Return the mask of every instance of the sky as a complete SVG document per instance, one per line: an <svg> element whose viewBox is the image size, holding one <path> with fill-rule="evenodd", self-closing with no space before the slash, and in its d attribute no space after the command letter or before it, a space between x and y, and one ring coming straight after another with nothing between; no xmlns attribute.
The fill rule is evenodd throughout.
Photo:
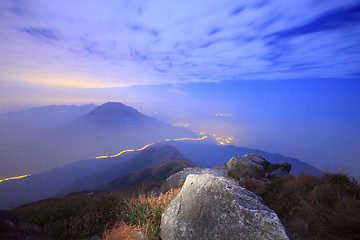
<svg viewBox="0 0 360 240"><path fill-rule="evenodd" d="M169 122L191 122L194 129L211 131L234 137L234 144L289 155L311 163L320 168L343 168L360 176L360 32L360 1L350 0L325 0L209 1L65 1L61 0L41 1L1 0L0 7L0 113L53 104L79 104L94 103L99 104L109 101L120 101L135 107L145 113ZM219 112L228 116L216 117Z"/></svg>

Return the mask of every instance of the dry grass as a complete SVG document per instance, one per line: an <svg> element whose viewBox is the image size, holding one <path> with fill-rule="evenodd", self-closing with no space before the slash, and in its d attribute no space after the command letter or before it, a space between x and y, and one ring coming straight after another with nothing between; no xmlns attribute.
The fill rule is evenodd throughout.
<svg viewBox="0 0 360 240"><path fill-rule="evenodd" d="M52 199L48 199L21 206L12 210L13 213L33 223L41 226L52 236L57 239L62 240L88 238L95 235L102 236L106 228L110 228L119 222L122 222L128 208L127 204L128 200L137 196L139 192L145 192L149 187L155 183L159 184L159 181L151 181L139 184L123 191L114 193L104 192L97 192L92 195L86 195L86 192L70 194L64 198Z"/></svg>
<svg viewBox="0 0 360 240"><path fill-rule="evenodd" d="M139 228L135 226L129 226L124 223L119 223L121 224L117 224L112 228L108 230L105 230L104 234L103 235L102 240L141 240L144 238L139 235Z"/></svg>
<svg viewBox="0 0 360 240"><path fill-rule="evenodd" d="M360 239L360 188L358 184L355 180L351 180L346 176L342 174L332 174L326 173L320 178L309 175L301 175L297 178L291 175L280 179L273 180L267 188L267 193L263 194L262 196L266 204L278 214L284 224L295 239Z"/></svg>
<svg viewBox="0 0 360 240"><path fill-rule="evenodd" d="M252 178L248 178L250 179L244 179L246 180L239 181L239 185L245 188L258 195L263 193L266 192L267 185L268 183L263 182L263 181Z"/></svg>
<svg viewBox="0 0 360 240"><path fill-rule="evenodd" d="M161 193L157 196L146 194L140 194L139 196L131 198L130 200L126 201L127 210L123 211L127 214L124 218L127 223L132 226L137 226L141 231L145 235L153 239L157 238L160 231L161 215L164 210L174 197L179 193L181 188L174 188L176 189L171 189L165 193Z"/></svg>

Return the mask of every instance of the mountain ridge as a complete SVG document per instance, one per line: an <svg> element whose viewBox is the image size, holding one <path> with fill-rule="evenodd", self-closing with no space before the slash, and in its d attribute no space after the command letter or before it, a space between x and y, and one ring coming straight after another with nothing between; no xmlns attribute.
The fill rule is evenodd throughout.
<svg viewBox="0 0 360 240"><path fill-rule="evenodd" d="M99 106L95 112L89 111L82 115L65 121L57 121L56 124L44 124L48 118L46 114L42 115L45 116L33 131L28 131L30 123L26 124L22 124L23 128L13 127L9 124L0 125L0 128L10 134L2 134L0 130L0 143L2 143L0 154L0 159L7 159L7 162L4 161L0 163L0 178L43 172L58 166L85 159L89 159L97 156L111 153L115 154L123 150L133 148L138 148L152 142L157 142L167 138L192 137L197 135L187 129L180 129L146 116L140 113L136 110L120 103L109 103L104 106ZM108 118L115 112L117 117L113 120ZM12 138L5 137L8 135L15 136ZM90 105L92 111L94 106ZM91 116L96 116L94 120ZM24 119L19 122L27 121Z"/></svg>
<svg viewBox="0 0 360 240"><path fill-rule="evenodd" d="M142 114L137 110L131 107L126 105L119 102L107 102L97 107L88 113L86 116L98 116L105 117L103 116L110 117L138 117L146 117L146 116Z"/></svg>

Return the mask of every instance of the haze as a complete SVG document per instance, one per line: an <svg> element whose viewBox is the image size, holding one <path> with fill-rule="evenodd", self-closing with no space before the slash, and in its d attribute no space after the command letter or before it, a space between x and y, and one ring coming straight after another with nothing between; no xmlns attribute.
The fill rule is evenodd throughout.
<svg viewBox="0 0 360 240"><path fill-rule="evenodd" d="M168 133L174 136L191 134L187 129L233 138L230 143L237 146L254 148L297 158L322 170L343 171L354 176L360 176L360 2L354 0L248 1L40 1L2 0L0 6L0 114L55 104L60 105L71 105L102 104L109 101L120 102L135 108L144 114L169 124L181 124L187 127L184 132ZM1 177L37 173L70 162L97 155L94 149L89 149L88 155L80 155L73 159L52 161L48 152L44 151L43 166L32 164L38 160L29 158L13 165L11 158L0 158ZM22 139L22 131L36 131L23 127L15 138L7 129L1 129L0 151L4 153L7 141L21 141L31 150L31 146L24 143L29 139ZM85 115L94 108L90 107L61 116L48 116L52 127L59 123L56 119L67 122ZM125 145L119 144L119 152L132 144L140 147L149 141L160 140L168 134L163 132L157 137L141 138L139 132ZM116 152L114 143L108 154Z"/></svg>

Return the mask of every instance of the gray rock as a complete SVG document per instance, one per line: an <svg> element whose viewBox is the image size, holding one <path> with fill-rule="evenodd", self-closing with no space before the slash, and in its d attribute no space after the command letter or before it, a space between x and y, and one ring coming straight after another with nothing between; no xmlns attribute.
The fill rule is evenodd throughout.
<svg viewBox="0 0 360 240"><path fill-rule="evenodd" d="M274 164L270 163L268 166L268 168L266 171L265 176L268 178L275 178L282 177L288 175L291 169L291 164L284 162L285 163Z"/></svg>
<svg viewBox="0 0 360 240"><path fill-rule="evenodd" d="M224 164L228 169L228 176L232 177L236 179L245 179L249 178L262 179L280 177L287 175L291 169L291 164L287 163L274 164L267 161L261 156L257 154L247 154L241 157L234 157Z"/></svg>
<svg viewBox="0 0 360 240"><path fill-rule="evenodd" d="M208 168L194 167L192 168L186 168L181 171L174 174L168 177L162 187L161 192L165 192L172 188L179 187L183 185L187 176L191 174L198 174L196 175L205 174L210 174L214 176L221 176L226 177L227 175L227 169L226 167L214 168Z"/></svg>
<svg viewBox="0 0 360 240"><path fill-rule="evenodd" d="M284 228L276 214L265 205L260 197L249 191L241 187L233 180L224 177L214 176L210 174L194 175L195 174L188 175L180 193L172 201L165 210L162 215L160 237L165 240L196 239L225 239L229 240L236 239L262 240L271 239L275 240L289 239Z"/></svg>
<svg viewBox="0 0 360 240"><path fill-rule="evenodd" d="M97 235L92 236L94 237L88 238L74 239L72 240L101 240L101 238Z"/></svg>
<svg viewBox="0 0 360 240"><path fill-rule="evenodd" d="M0 239L5 240L9 239L10 240L55 240L51 237L45 231L44 229L34 224L28 222L20 217L19 217L8 211L0 210Z"/></svg>

